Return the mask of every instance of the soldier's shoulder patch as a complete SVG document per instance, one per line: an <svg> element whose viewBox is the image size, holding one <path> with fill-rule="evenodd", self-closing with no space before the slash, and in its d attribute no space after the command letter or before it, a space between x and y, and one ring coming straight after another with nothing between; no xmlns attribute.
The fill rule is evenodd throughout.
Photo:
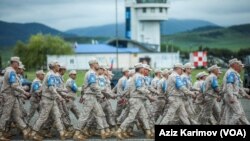
<svg viewBox="0 0 250 141"><path fill-rule="evenodd" d="M9 83L11 84L16 82L16 73L13 71L12 70L9 74Z"/></svg>
<svg viewBox="0 0 250 141"><path fill-rule="evenodd" d="M227 77L226 80L227 83L234 83L235 81L235 73L231 72L229 73L228 73L226 77Z"/></svg>
<svg viewBox="0 0 250 141"><path fill-rule="evenodd" d="M96 77L95 73L90 73L88 77L88 82L89 84L96 83Z"/></svg>
<svg viewBox="0 0 250 141"><path fill-rule="evenodd" d="M183 85L184 87L184 84L180 76L176 76L175 79L175 84L177 89L180 89Z"/></svg>

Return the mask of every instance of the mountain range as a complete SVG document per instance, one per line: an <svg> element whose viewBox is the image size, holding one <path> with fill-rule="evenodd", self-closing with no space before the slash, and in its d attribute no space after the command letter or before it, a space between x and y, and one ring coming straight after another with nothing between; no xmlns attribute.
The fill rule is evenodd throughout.
<svg viewBox="0 0 250 141"><path fill-rule="evenodd" d="M17 40L26 41L27 41L32 34L36 34L39 33L57 35L65 37L74 36L76 35L71 35L67 33L62 32L58 30L47 26L43 24L37 23L23 23L25 24L19 23L12 23L1 21L0 22L0 47L3 46L11 46L15 44Z"/></svg>
<svg viewBox="0 0 250 141"><path fill-rule="evenodd" d="M169 35L177 33L182 32L188 31L197 28L207 26L218 26L215 24L207 21L201 20L194 20L190 19L186 20L172 19L171 19L161 22L161 34L164 35ZM67 30L66 33L74 34L79 36L100 37L114 37L116 32L115 31L115 24L109 24L107 25L97 26L82 28L78 28ZM118 36L120 37L124 37L125 33L125 23L119 23L118 26Z"/></svg>
<svg viewBox="0 0 250 141"><path fill-rule="evenodd" d="M37 23L13 23L2 21L0 21L0 47L3 46L11 46L15 45L16 41L20 40L26 42L32 34L36 34L39 33L57 35L67 38L76 38L99 37L103 37L107 38L116 36L115 35L115 24L110 24L99 26L92 27L78 28L72 29L65 31L60 31L56 29L50 27L43 24ZM161 23L161 34L164 35L170 35L178 33L192 30L196 28L207 26L218 26L215 24L207 21L199 20L186 20L170 19ZM118 32L119 37L124 37L125 33L125 24L123 23L119 23L118 26L119 31Z"/></svg>

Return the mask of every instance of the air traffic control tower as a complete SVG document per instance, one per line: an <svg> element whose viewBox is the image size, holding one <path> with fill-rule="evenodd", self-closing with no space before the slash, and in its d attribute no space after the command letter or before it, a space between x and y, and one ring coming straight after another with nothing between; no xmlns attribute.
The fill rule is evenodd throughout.
<svg viewBox="0 0 250 141"><path fill-rule="evenodd" d="M147 46L151 48L153 48L159 52L160 52L160 22L166 20L167 20L168 16L167 17L169 5L167 1L168 0L125 0L125 4L126 10L125 14L126 20L126 28L125 37L128 39L134 40L146 45Z"/></svg>

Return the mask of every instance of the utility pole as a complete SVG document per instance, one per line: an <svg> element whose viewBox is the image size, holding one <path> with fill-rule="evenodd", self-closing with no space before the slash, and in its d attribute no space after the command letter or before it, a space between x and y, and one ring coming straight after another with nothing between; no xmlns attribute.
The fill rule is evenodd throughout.
<svg viewBox="0 0 250 141"><path fill-rule="evenodd" d="M118 4L117 0L115 0L115 10L116 16L115 14L116 25L115 29L116 28L115 30L116 42L116 65L118 70L119 66L119 64L118 60L119 62L118 55Z"/></svg>

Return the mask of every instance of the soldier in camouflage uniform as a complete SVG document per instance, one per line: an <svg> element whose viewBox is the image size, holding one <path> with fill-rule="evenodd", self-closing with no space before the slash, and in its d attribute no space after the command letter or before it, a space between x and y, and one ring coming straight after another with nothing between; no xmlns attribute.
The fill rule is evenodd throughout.
<svg viewBox="0 0 250 141"><path fill-rule="evenodd" d="M192 81L191 77L192 69L194 68L191 63L186 63L184 66L184 72L181 76L181 78L183 82L187 89L189 89L191 91L199 91L199 89L195 89L192 85ZM196 115L193 101L192 97L188 96L186 96L184 100L186 110L189 116L189 121L190 119L191 124L198 124Z"/></svg>
<svg viewBox="0 0 250 141"><path fill-rule="evenodd" d="M170 76L169 75L167 83L168 85L168 91L167 89L168 97L168 106L164 108L167 108L167 110L165 114L160 122L161 125L166 125L170 123L174 118L175 115L177 115L183 123L183 124L190 125L190 122L188 118L188 115L184 106L184 103L183 98L185 95L195 97L195 93L190 91L191 90L187 89L181 78L181 75L184 69L182 64L177 63L177 64L174 65L174 69Z"/></svg>
<svg viewBox="0 0 250 141"><path fill-rule="evenodd" d="M24 81L24 75L23 77L24 71L25 69L23 64L21 62L21 66L20 64L19 67L17 71L17 77L18 75L17 79L19 83L20 87L22 87L25 91L29 90L29 87L28 86L24 86L22 85ZM24 121L28 124L27 120L28 114L28 113L24 107L25 101L25 99L28 99L21 96L19 96L18 99L22 113L22 117Z"/></svg>
<svg viewBox="0 0 250 141"><path fill-rule="evenodd" d="M81 101L85 101L83 103L84 110L85 111L81 112L76 128L76 131L73 137L73 139L78 140L82 140L86 138L83 134L82 136L81 130L86 124L88 120L90 115L93 114L97 123L97 127L100 129L101 137L104 139L110 135L105 132L104 127L102 116L103 118L105 115L101 106L98 102L97 99L98 95L101 98L103 98L101 91L98 85L96 71L97 71L99 67L98 63L96 59L93 59L89 61L90 69L85 75L84 88L84 94L81 98Z"/></svg>
<svg viewBox="0 0 250 141"><path fill-rule="evenodd" d="M42 85L45 73L44 74L43 70L40 70L36 72L36 77L33 81L31 85L30 94L31 92L30 104L30 108L27 120L28 122L29 123L31 119L34 115L37 110L39 112L41 110L40 103L42 92Z"/></svg>
<svg viewBox="0 0 250 141"><path fill-rule="evenodd" d="M80 113L80 112L77 107L74 101L76 96L76 94L78 90L78 88L75 81L77 73L75 70L73 70L69 72L69 77L67 81L66 82L66 88L68 91L68 95L69 95L66 101L67 107L67 109L73 113L77 119L79 119Z"/></svg>
<svg viewBox="0 0 250 141"><path fill-rule="evenodd" d="M3 97L1 93L1 88L3 84L4 78L5 69L4 71L3 69L0 73L0 117L2 115L2 111L3 101Z"/></svg>
<svg viewBox="0 0 250 141"><path fill-rule="evenodd" d="M221 124L231 124L229 125L242 124L249 125L249 121L248 121L241 103L238 98L241 96L245 97L249 99L250 99L250 96L246 94L246 93L242 85L242 82L240 78L240 73L242 69L244 66L241 62L236 59L233 59L229 61L230 67L225 74L223 80L224 103L224 107L222 113L222 117L220 123Z"/></svg>
<svg viewBox="0 0 250 141"><path fill-rule="evenodd" d="M216 103L216 102L220 100L220 96L219 94L220 92L217 77L219 75L220 69L221 68L216 65L214 65L209 68L209 69L211 72L209 76L206 79L204 83L204 89L205 87L204 94L204 104L203 108L199 117L199 122L202 124L208 124L209 121L214 121L210 119L213 117L213 109ZM218 124L216 123L211 123L214 124Z"/></svg>
<svg viewBox="0 0 250 141"><path fill-rule="evenodd" d="M195 108L195 112L199 114L203 108L203 104L202 102L204 98L203 96L205 95L203 95L204 91L204 82L206 78L208 75L207 73L203 71L204 72L199 72L196 76L197 79L196 82L195 82L193 87L198 90L199 90L199 93L196 98L194 104Z"/></svg>
<svg viewBox="0 0 250 141"><path fill-rule="evenodd" d="M123 110L126 109L128 103L125 101L129 101L128 100L125 96L125 95L127 92L128 83L129 71L128 69L123 69L122 71L123 75L118 81L117 86L116 84L118 98L117 102L116 111L116 117L118 122L116 123L119 125L121 124L119 120L117 119L120 117Z"/></svg>
<svg viewBox="0 0 250 141"><path fill-rule="evenodd" d="M142 64L140 63L135 65L136 74L135 74L130 82L129 86L131 87L130 97L129 102L129 112L128 116L121 125L119 129L116 131L116 135L118 139L123 139L122 132L126 132L127 129L130 124L135 120L136 116L140 116L139 117L143 124L144 129L145 129L147 139L148 138L152 138L153 136L151 133L149 123L148 115L144 105L145 100L146 102L147 97L150 93L146 87L145 85L143 73L144 73L144 69Z"/></svg>
<svg viewBox="0 0 250 141"><path fill-rule="evenodd" d="M164 108L166 104L167 88L168 87L167 80L169 75L169 71L170 70L166 69L162 72L162 76L163 76L159 81L157 88L157 90L159 94L157 97L157 100L153 103L155 103L154 106L153 115L155 122L156 122L159 117L163 114Z"/></svg>
<svg viewBox="0 0 250 141"><path fill-rule="evenodd" d="M63 99L58 93L56 89L56 72L60 71L59 70L60 65L59 64L57 61L53 61L50 66L51 70L47 73L44 79L42 86L42 91L41 106L41 110L40 114L38 118L33 126L33 130L30 136L34 140L41 140L43 139L38 133L43 124L48 120L48 117L50 117L54 120L55 124L56 127L60 134L60 136L62 140L68 137L68 134L65 132L63 124L61 120L61 114L59 110L58 105L56 101L58 99L61 101L63 101Z"/></svg>
<svg viewBox="0 0 250 141"><path fill-rule="evenodd" d="M21 88L17 81L17 76L16 72L19 66L20 61L19 57L11 57L10 63L10 67L7 67L4 76L3 84L0 92L4 99L3 109L2 114L0 118L0 140L9 140L4 136L5 128L7 121L11 119L9 118L13 118L14 121L21 130L22 130L24 138L25 140L28 136L29 132L29 130L27 125L22 118L22 112L17 97L18 95L22 95L23 97L27 97L29 96L29 92L28 94L22 87Z"/></svg>

